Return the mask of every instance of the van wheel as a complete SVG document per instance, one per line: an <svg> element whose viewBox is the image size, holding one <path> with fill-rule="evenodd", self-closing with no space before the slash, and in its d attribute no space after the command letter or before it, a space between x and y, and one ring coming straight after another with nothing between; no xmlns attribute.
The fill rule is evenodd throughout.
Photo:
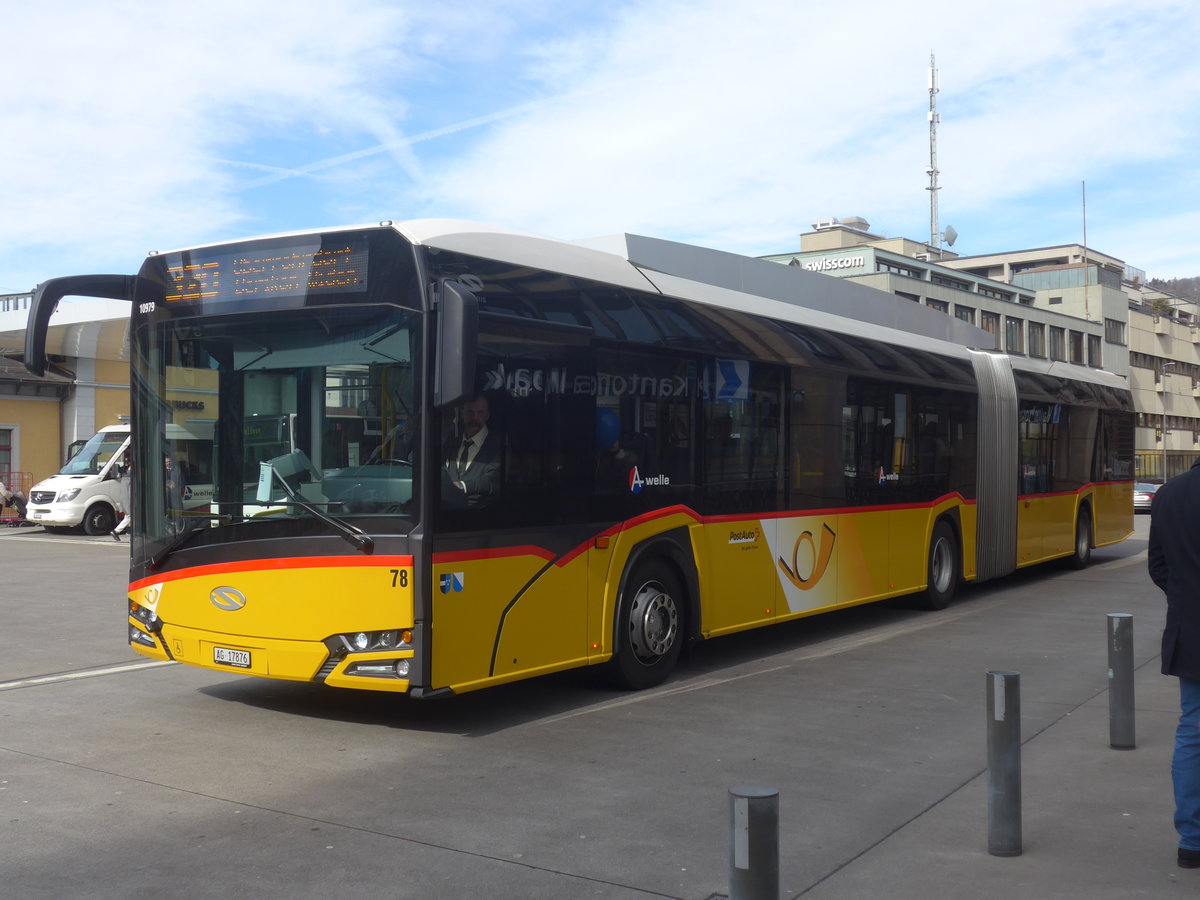
<svg viewBox="0 0 1200 900"><path fill-rule="evenodd" d="M637 566L627 581L619 609L613 660L610 665L614 680L621 686L632 689L642 689L662 683L670 673L679 658L683 642L685 597L678 576L670 566L660 560L651 560Z"/></svg>
<svg viewBox="0 0 1200 900"><path fill-rule="evenodd" d="M961 556L953 528L944 521L937 523L931 537L927 567L927 589L916 596L915 603L919 608L931 610L945 609L955 597L961 575Z"/></svg>
<svg viewBox="0 0 1200 900"><path fill-rule="evenodd" d="M84 516L82 524L87 535L97 535L108 534L114 528L116 521L115 512L107 503L96 503L88 509Z"/></svg>

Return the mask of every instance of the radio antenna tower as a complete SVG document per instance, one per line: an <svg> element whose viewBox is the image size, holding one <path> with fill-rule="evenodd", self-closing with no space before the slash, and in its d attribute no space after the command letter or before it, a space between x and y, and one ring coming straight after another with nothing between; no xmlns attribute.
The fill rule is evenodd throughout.
<svg viewBox="0 0 1200 900"><path fill-rule="evenodd" d="M930 247L940 253L941 245L941 236L938 225L938 204L937 193L940 189L938 181L936 138L937 126L940 120L936 107L936 96L939 91L937 71L933 52L931 51L929 74L929 135L930 159L927 171L930 181L927 189L930 193Z"/></svg>

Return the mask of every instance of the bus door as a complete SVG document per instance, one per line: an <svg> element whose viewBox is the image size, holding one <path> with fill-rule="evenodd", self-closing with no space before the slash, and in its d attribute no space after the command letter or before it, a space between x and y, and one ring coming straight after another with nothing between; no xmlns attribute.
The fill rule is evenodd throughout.
<svg viewBox="0 0 1200 900"><path fill-rule="evenodd" d="M1044 559L1049 535L1047 530L1052 520L1050 507L1055 499L1044 497L1049 491L1049 462L1052 457L1049 440L1053 424L1055 405L1022 401L1020 405L1018 417L1018 495L1017 508L1017 565L1023 565ZM1071 521L1071 511L1068 510L1064 520Z"/></svg>
<svg viewBox="0 0 1200 900"><path fill-rule="evenodd" d="M481 313L474 397L440 412L440 452L433 560L434 684L463 687L584 664L588 656L589 549L594 531L588 522L594 407L594 374L588 329ZM484 480L484 453L493 474ZM469 434L473 445L463 455Z"/></svg>
<svg viewBox="0 0 1200 900"><path fill-rule="evenodd" d="M892 532L892 506L896 503L900 477L895 471L897 440L896 425L897 400L890 386L880 381L849 378L846 387L846 402L843 412L845 445L844 466L846 509L840 517L837 564L840 602L853 602L884 595L889 591Z"/></svg>
<svg viewBox="0 0 1200 900"><path fill-rule="evenodd" d="M785 549L777 539L785 480L782 421L784 369L737 359L715 359L707 365L704 381L702 457L704 507L709 520L706 527L711 606L705 610L704 628L707 633L731 631L768 621L789 611L782 595L780 558L786 566L794 565L790 542ZM808 578L814 570L806 558L802 578ZM788 519L787 528L799 522Z"/></svg>

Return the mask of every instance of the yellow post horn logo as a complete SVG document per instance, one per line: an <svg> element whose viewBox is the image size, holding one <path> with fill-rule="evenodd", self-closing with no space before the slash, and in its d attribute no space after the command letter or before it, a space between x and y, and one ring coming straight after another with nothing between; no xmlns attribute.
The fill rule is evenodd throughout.
<svg viewBox="0 0 1200 900"><path fill-rule="evenodd" d="M812 531L806 531L800 534L794 545L792 564L790 568L782 557L778 558L779 565L791 583L801 590L806 591L816 586L828 568L837 535L827 524L822 523L823 531L821 545L818 552ZM814 566L806 578L799 575L799 555L801 544L806 542L809 546L814 560Z"/></svg>

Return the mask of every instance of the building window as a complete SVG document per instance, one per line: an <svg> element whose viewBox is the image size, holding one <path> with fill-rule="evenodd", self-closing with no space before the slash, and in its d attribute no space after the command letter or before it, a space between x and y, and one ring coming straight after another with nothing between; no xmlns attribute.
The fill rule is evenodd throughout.
<svg viewBox="0 0 1200 900"><path fill-rule="evenodd" d="M1008 302L1013 302L1013 294L990 288L979 286L977 292L981 295Z"/></svg>
<svg viewBox="0 0 1200 900"><path fill-rule="evenodd" d="M1050 326L1050 336L1049 355L1051 360L1062 361L1066 360L1065 335L1065 329L1061 327Z"/></svg>
<svg viewBox="0 0 1200 900"><path fill-rule="evenodd" d="M949 315L949 303L943 301L930 298L926 302L927 307L934 310Z"/></svg>
<svg viewBox="0 0 1200 900"><path fill-rule="evenodd" d="M1080 365L1084 364L1084 336L1082 332L1071 330L1069 333L1069 362Z"/></svg>
<svg viewBox="0 0 1200 900"><path fill-rule="evenodd" d="M882 260L877 260L877 272L887 272L914 278L922 279L923 275L921 270L913 269Z"/></svg>
<svg viewBox="0 0 1200 900"><path fill-rule="evenodd" d="M1015 319L1011 316L1005 316L1004 321L1004 349L1008 353L1025 353L1025 319Z"/></svg>
<svg viewBox="0 0 1200 900"><path fill-rule="evenodd" d="M1005 318L1005 346L1006 352L1024 354L1024 320L1010 316Z"/></svg>
<svg viewBox="0 0 1200 900"><path fill-rule="evenodd" d="M935 272L931 272L930 279L932 283L957 289L967 291L971 290L971 283L941 275Z"/></svg>
<svg viewBox="0 0 1200 900"><path fill-rule="evenodd" d="M998 336L1000 327L1000 314L987 311L982 311L981 316L980 327L995 337Z"/></svg>
<svg viewBox="0 0 1200 900"><path fill-rule="evenodd" d="M1105 320L1105 333L1104 338L1106 342L1110 343L1123 345L1126 343L1125 334L1126 324L1120 320L1106 319Z"/></svg>
<svg viewBox="0 0 1200 900"><path fill-rule="evenodd" d="M1088 365L1095 368L1102 368L1102 341L1099 335L1092 334L1088 336Z"/></svg>
<svg viewBox="0 0 1200 900"><path fill-rule="evenodd" d="M955 317L960 320L967 322L974 325L976 320L976 310L972 307L956 304L955 309Z"/></svg>
<svg viewBox="0 0 1200 900"><path fill-rule="evenodd" d="M6 474L10 472L12 467L12 450L13 428L0 427L0 474ZM14 490L17 488L9 486Z"/></svg>
<svg viewBox="0 0 1200 900"><path fill-rule="evenodd" d="M921 296L899 291L895 291L896 296L916 303L920 303L920 297Z"/></svg>
<svg viewBox="0 0 1200 900"><path fill-rule="evenodd" d="M1063 301L1063 296L1053 296L1049 298L1049 305L1061 305Z"/></svg>
<svg viewBox="0 0 1200 900"><path fill-rule="evenodd" d="M1028 352L1031 357L1042 358L1046 358L1045 326L1043 323L1033 322L1028 323Z"/></svg>

